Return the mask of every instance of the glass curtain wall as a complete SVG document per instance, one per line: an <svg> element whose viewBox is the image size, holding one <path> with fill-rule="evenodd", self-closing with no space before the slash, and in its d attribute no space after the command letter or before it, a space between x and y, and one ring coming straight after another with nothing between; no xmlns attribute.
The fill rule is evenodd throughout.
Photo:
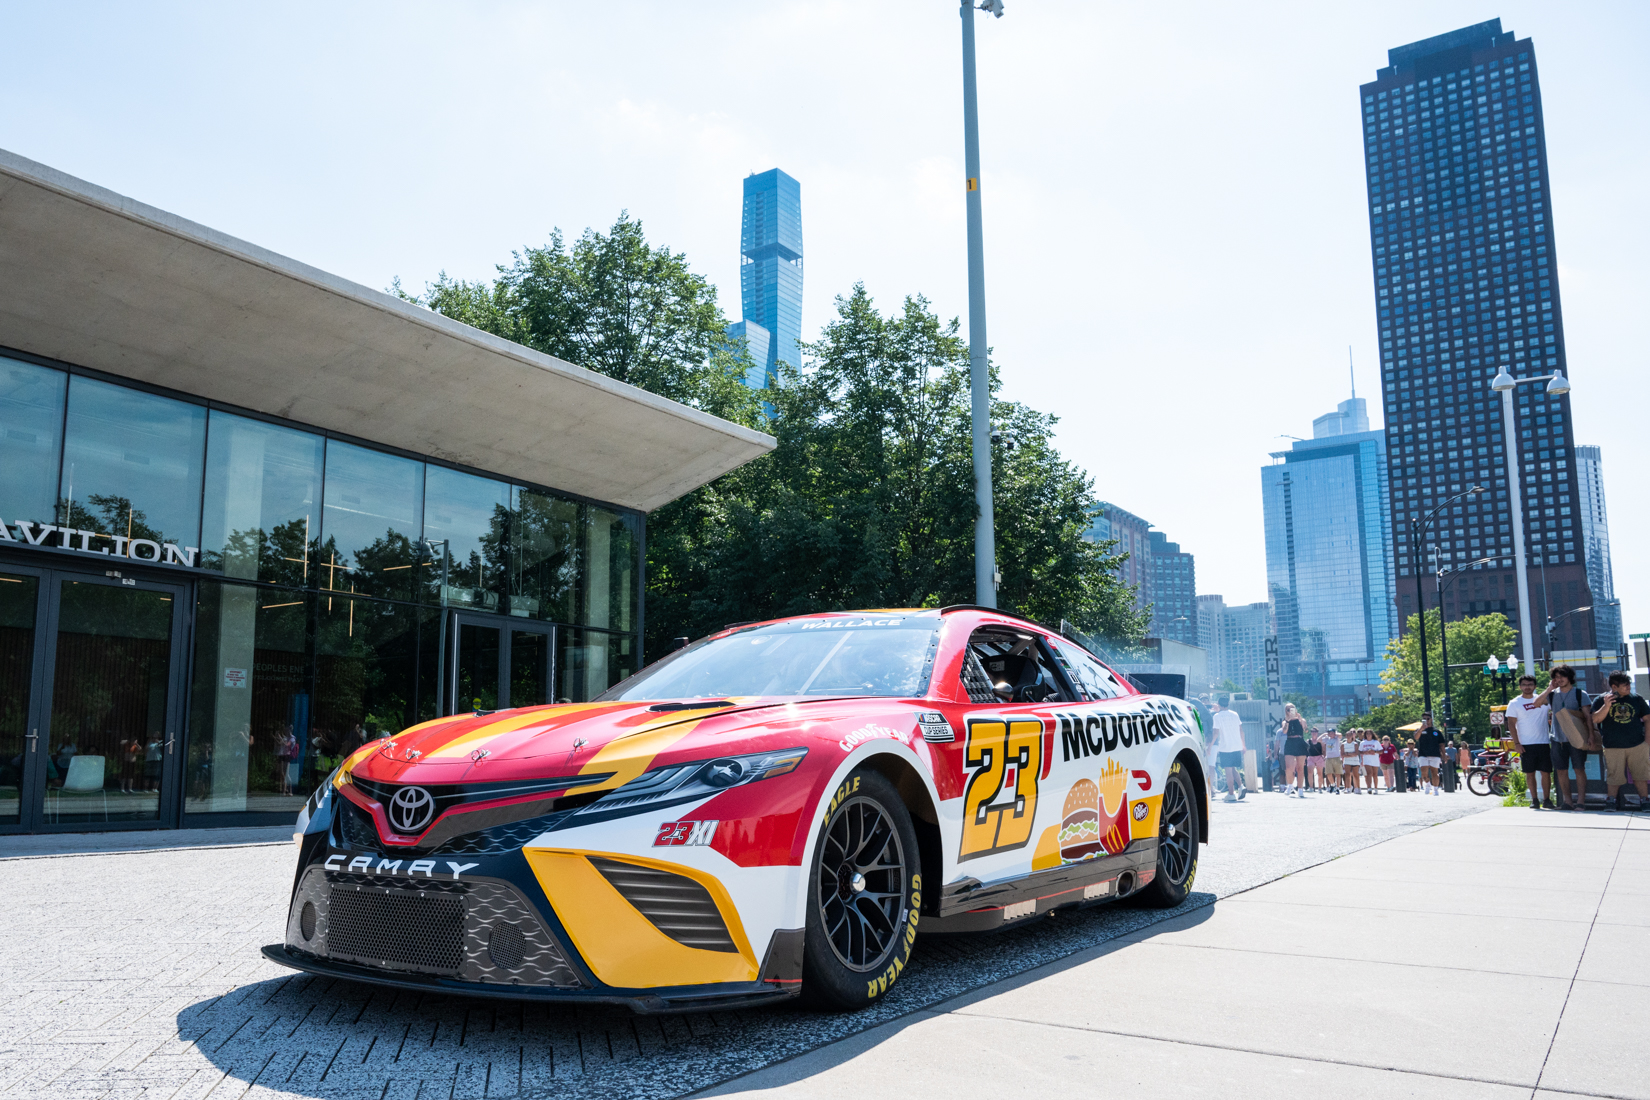
<svg viewBox="0 0 1650 1100"><path fill-rule="evenodd" d="M584 702L635 671L639 660L641 518L495 478L449 469L283 424L0 356L0 548L52 547L54 567L107 569L114 559L185 567L196 581L189 723L183 778L185 813L292 812L350 748L436 716L449 610L480 612L555 624L554 697ZM547 633L512 632L511 693L542 698ZM6 770L24 689L0 698L0 823L16 813L16 777ZM28 632L20 610L0 610L4 684L21 677ZM63 700L64 712L84 724L81 702ZM99 556L78 562L63 550ZM133 794L148 781L134 772Z"/></svg>

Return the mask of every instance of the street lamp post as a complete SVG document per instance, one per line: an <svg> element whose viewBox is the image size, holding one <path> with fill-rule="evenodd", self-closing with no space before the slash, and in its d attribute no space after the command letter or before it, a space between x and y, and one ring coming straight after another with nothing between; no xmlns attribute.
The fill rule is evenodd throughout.
<svg viewBox="0 0 1650 1100"><path fill-rule="evenodd" d="M1483 672L1500 686L1503 704L1508 704L1508 687L1517 673L1519 662L1516 655L1509 654L1504 664L1492 654L1486 661Z"/></svg>
<svg viewBox="0 0 1650 1100"><path fill-rule="evenodd" d="M1546 658L1549 671L1552 665L1553 637L1556 630L1558 621L1571 615L1591 610L1591 604L1564 612L1555 617L1548 615L1544 629L1546 644Z"/></svg>
<svg viewBox="0 0 1650 1100"><path fill-rule="evenodd" d="M975 531L976 605L996 608L998 575L995 562L988 353L983 265L983 218L981 200L973 0L964 0L961 6L965 143L966 202L969 290L969 329L972 411L972 449L976 486L977 517ZM983 0L979 7L999 18L1004 14L1002 0Z"/></svg>
<svg viewBox="0 0 1650 1100"><path fill-rule="evenodd" d="M1411 555L1415 576L1423 694L1423 711L1431 712L1430 680L1425 629L1425 607L1422 568L1424 558L1420 550L1421 535L1436 515L1458 500L1485 491L1485 487L1479 484L1444 501L1421 518L1411 520ZM1443 609L1440 601L1440 629L1443 630ZM1446 666L1446 696L1447 692L1447 670Z"/></svg>
<svg viewBox="0 0 1650 1100"><path fill-rule="evenodd" d="M1450 576L1449 584L1453 584L1457 574L1472 567L1486 563L1495 559L1486 557L1446 570L1442 569L1441 563L1435 560L1436 572L1436 599L1440 614L1440 637L1443 668L1443 694L1441 707L1445 729L1453 719L1452 701L1450 696L1449 665L1447 654L1447 630L1444 611L1444 593L1448 585L1444 580L1446 575Z"/></svg>
<svg viewBox="0 0 1650 1100"><path fill-rule="evenodd" d="M1511 505L1510 512L1514 542L1514 553L1520 612L1520 647L1523 651L1526 663L1533 664L1532 648L1534 644L1529 604L1528 567L1523 518L1523 480L1517 457L1514 412L1513 391L1518 384L1545 381L1547 392L1556 396L1570 392L1571 387L1560 370L1549 376L1535 376L1515 379L1509 372L1507 364L1502 364L1497 374L1490 382L1490 388L1502 396L1504 434Z"/></svg>

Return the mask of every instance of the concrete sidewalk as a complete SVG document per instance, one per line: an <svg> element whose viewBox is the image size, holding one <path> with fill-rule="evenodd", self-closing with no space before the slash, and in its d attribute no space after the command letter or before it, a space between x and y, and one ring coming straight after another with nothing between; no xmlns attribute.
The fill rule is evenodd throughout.
<svg viewBox="0 0 1650 1100"><path fill-rule="evenodd" d="M952 1087L991 1097L1080 1094L1305 1097L1650 1097L1650 819L1635 815L1538 813L1500 808L1409 834L1224 899L1216 904L697 1094L722 1097L914 1096Z"/></svg>

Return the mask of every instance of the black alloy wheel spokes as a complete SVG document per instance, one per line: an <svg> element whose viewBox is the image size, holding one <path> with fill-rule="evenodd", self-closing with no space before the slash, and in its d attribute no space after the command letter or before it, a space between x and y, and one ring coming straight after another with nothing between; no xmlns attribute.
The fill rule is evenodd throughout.
<svg viewBox="0 0 1650 1100"><path fill-rule="evenodd" d="M879 968L896 944L901 928L906 886L905 860L898 832L882 808L868 799L854 799L841 808L820 841L818 902L827 938L840 961L852 970L864 972Z"/></svg>
<svg viewBox="0 0 1650 1100"><path fill-rule="evenodd" d="M1161 871L1177 886L1184 882L1189 871L1192 857L1191 808L1182 783L1171 780L1165 787L1161 812L1158 860Z"/></svg>

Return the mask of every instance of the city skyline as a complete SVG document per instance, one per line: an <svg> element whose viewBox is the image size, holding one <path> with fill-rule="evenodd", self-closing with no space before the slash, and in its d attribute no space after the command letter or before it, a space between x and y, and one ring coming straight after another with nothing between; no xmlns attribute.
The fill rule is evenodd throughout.
<svg viewBox="0 0 1650 1100"><path fill-rule="evenodd" d="M543 242L551 228L605 227L624 208L711 281L733 322L739 258L728 241L738 199L730 180L778 163L809 184L810 298L802 331L817 334L834 298L860 279L885 308L921 291L944 317L965 315L956 23L952 10L893 10L874 41L850 12L798 4L709 14L615 5L550 15L505 6L457 23L415 3L392 25L340 10L321 37L300 17L166 6L87 22L57 8L24 9L13 24L17 62L0 76L0 145L372 286L419 286L442 270L478 279L512 249ZM1199 557L1200 584L1243 601L1264 595L1264 543L1252 472L1276 440L1344 395L1345 344L1353 342L1360 392L1378 390L1360 150L1348 87L1384 59L1384 48L1494 15L1540 40L1550 159L1564 209L1563 274L1570 358L1577 364L1576 437L1609 453L1612 496L1626 501L1633 436L1607 409L1645 394L1634 313L1650 282L1634 261L1650 229L1626 218L1646 166L1645 93L1632 73L1650 15L1640 6L1395 4L1374 10L1202 9L1199 14L1023 4L980 28L981 118L993 339L1007 397L1062 414L1061 449L1099 479L1099 493L1153 519ZM557 107L482 116L446 102L363 129L335 106L419 84L435 71L452 83L491 82L504 101ZM1195 398L1201 427L1164 446L1160 417L1116 416L1105 433L1091 427L1133 376ZM1624 556L1616 580L1628 624L1650 593ZM911 128L865 127L857 120L892 103L932 124ZM683 99L671 66L685 49L702 60L694 98ZM1637 545L1650 521L1624 511L1610 525L1621 546ZM1132 44L1114 67L1082 63L1103 40ZM267 93L296 62L309 78L277 98ZM1114 473L1117 454L1154 456L1125 479ZM1064 313L1094 313L1090 327L1049 325ZM1072 240L1098 247L1109 259L1095 266ZM472 155L486 145L515 150L507 159ZM1288 385L1255 385L1275 371ZM749 97L753 80L775 92Z"/></svg>

